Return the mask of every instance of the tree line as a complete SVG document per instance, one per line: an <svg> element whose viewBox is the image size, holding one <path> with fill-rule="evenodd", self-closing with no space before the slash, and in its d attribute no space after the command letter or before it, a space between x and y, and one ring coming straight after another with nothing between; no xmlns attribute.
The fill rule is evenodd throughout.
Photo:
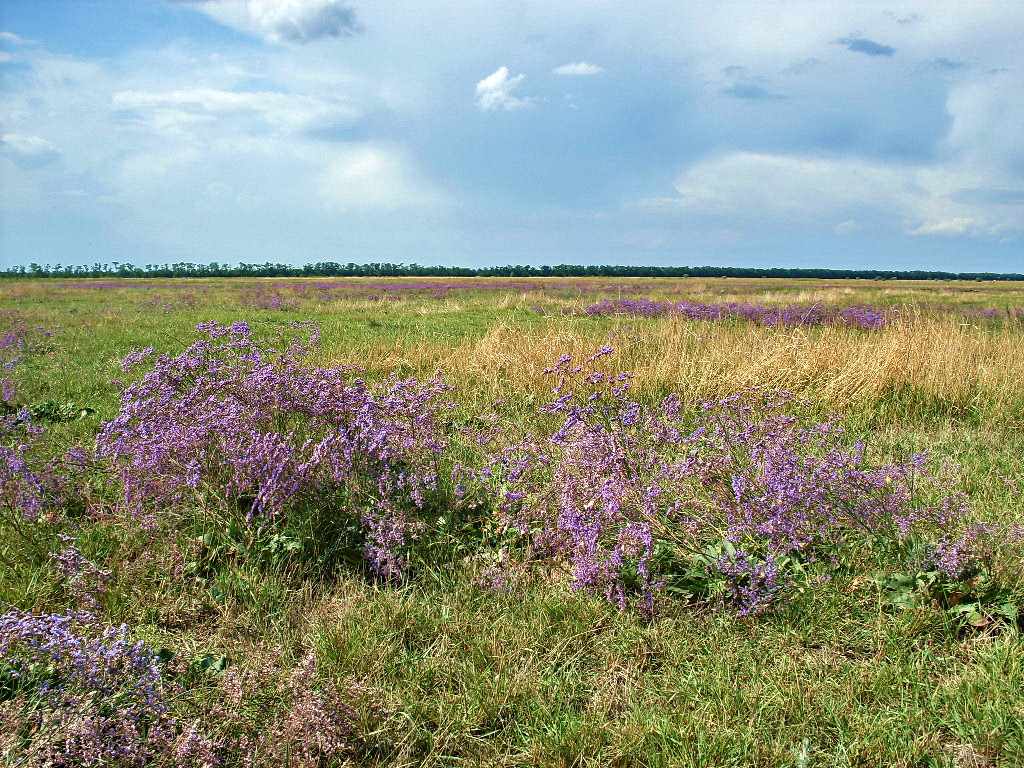
<svg viewBox="0 0 1024 768"><path fill-rule="evenodd" d="M186 278L209 277L561 277L712 277L933 280L971 280L1024 281L1024 273L954 272L931 270L901 270L692 266L558 265L515 265L480 267L424 266L414 263L370 263L366 264L323 262L301 266L268 263L231 265L214 262L207 264L187 263L133 265L129 263L113 262L88 265L33 264L7 268L2 274L15 278Z"/></svg>

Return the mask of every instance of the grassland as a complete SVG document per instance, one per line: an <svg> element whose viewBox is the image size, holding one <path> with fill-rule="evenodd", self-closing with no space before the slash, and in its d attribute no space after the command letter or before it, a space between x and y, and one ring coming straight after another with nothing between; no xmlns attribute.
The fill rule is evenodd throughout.
<svg viewBox="0 0 1024 768"><path fill-rule="evenodd" d="M46 553L61 549L58 533L73 534L84 557L113 574L100 610L105 624L126 624L149 648L170 650L175 679L173 708L183 716L212 708L226 696L215 672L248 669L269 693L311 655L325 680L345 681L363 691L343 764L406 766L1010 766L1024 764L1024 640L1013 620L969 626L933 604L897 608L855 575L831 580L758 617L669 599L652 612L628 609L571 589L558 575L533 573L509 593L481 588L473 552L447 540L426 540L410 577L382 582L352 564L313 572L248 557L241 543L199 578L182 565L205 529L179 515L141 526L115 510L113 480L97 474L87 490L88 508L36 529L26 544L5 523L0 600L21 611L66 613L77 605ZM45 443L56 457L74 445L91 446L102 423L118 413L124 356L141 346L176 355L195 340L197 323L247 321L260 334L292 321L315 320L323 334L311 362L326 368L357 364L372 382L393 373L423 379L443 370L462 414L480 413L501 399L500 416L517 435L544 430L537 408L549 399L552 381L541 372L565 353L583 360L601 346L614 347L610 366L634 374L634 397L652 404L671 392L688 401L725 396L753 386L787 390L812 402L815 415L844 414L847 428L879 462L925 450L957 463L957 481L978 517L1009 527L1024 523L1024 325L1014 308L1024 307L1024 287L1009 283L728 280L488 280L288 281L16 281L0 283L0 308L54 333L35 342L16 368L18 406L51 403ZM674 316L588 315L585 309L601 299L624 296L709 303L868 305L899 310L886 328L764 326L740 320L694 321ZM1019 604L1023 591L1010 573L1007 587Z"/></svg>

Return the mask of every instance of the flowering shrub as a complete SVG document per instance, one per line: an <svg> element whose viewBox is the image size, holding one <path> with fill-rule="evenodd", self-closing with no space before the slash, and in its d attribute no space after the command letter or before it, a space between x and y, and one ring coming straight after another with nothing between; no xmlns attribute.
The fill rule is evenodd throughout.
<svg viewBox="0 0 1024 768"><path fill-rule="evenodd" d="M1008 581L1007 564L1013 564L1018 571L1021 560L1020 544L1024 537L1024 532L1020 528L997 526L990 523L968 522L957 531L943 532L931 541L913 537L904 542L908 555L901 569L873 574L870 579L880 590L884 601L899 608L909 608L924 605L936 605L945 610L962 625L984 627L997 622L1018 623L1021 617L1014 591Z"/></svg>
<svg viewBox="0 0 1024 768"><path fill-rule="evenodd" d="M167 716L168 707L163 694L157 656L143 644L132 640L126 626L102 628L89 614L35 616L18 610L0 616L0 658L4 658L0 686L3 693L3 724L0 728L0 752L14 765L78 766L119 764L142 765L169 741L173 727Z"/></svg>
<svg viewBox="0 0 1024 768"><path fill-rule="evenodd" d="M438 462L448 444L439 425L439 412L447 406L438 398L450 389L439 377L423 383L393 377L377 386L369 386L353 368L323 369L304 366L301 360L317 342L317 329L305 325L309 339L297 339L281 352L256 341L246 322L227 327L208 322L198 326L209 338L197 342L176 357L159 356L143 379L125 388L119 416L104 424L97 441L98 457L111 463L123 482L122 506L137 515L196 505L228 513L239 512L248 526L259 529L274 524L286 525L299 512L315 513L320 529L356 524L363 529L363 551L372 569L382 575L396 575L403 567L402 548L411 532L421 525L416 516L426 509L427 496L437 488ZM153 350L141 350L125 359L126 370L140 364Z"/></svg>
<svg viewBox="0 0 1024 768"><path fill-rule="evenodd" d="M217 512L255 532L274 530L266 548L291 551L358 530L362 555L376 574L391 577L404 571L410 537L430 524L443 465L457 503L485 515L493 500L496 526L533 557L570 568L574 588L601 594L623 607L634 598L649 606L662 592L734 607L743 615L763 613L855 557L911 562L911 543L929 546L941 568L949 572L986 556L979 535L968 536L969 505L922 453L899 463L870 464L862 443L847 440L840 420L812 423L793 414L808 406L787 394L754 390L685 408L676 395L653 407L631 399L629 373L586 372L566 355L548 373L558 377L554 398L541 413L554 418L550 437L503 443L501 426L480 416L485 428L470 435L488 457L480 469L454 464L441 396L449 389L438 376L425 383L393 378L372 388L352 368L318 369L302 363L318 336L314 326L298 325L309 334L278 350L256 340L247 323L199 325L207 336L176 357L160 356L141 380L125 389L119 416L103 425L96 451L122 478L121 505L138 517L196 506ZM124 361L127 370L149 357L152 350L141 350ZM505 550L499 571L521 567ZM299 520L303 537L278 535ZM612 353L603 347L588 363ZM491 572L488 582L508 584Z"/></svg>
<svg viewBox="0 0 1024 768"><path fill-rule="evenodd" d="M320 680L314 656L308 654L288 676L283 673L279 658L273 654L248 671L230 666L219 679L211 700L200 716L176 718L171 711L171 698L185 694L185 687L166 676L165 661L171 654L158 654L133 638L127 626L106 627L99 618L100 602L111 574L82 557L73 538L65 537L66 548L50 557L72 596L84 606L69 613L35 615L18 609L0 616L0 757L5 765L45 767L174 765L178 768L209 768L234 765L263 768L285 764L303 768L337 763L350 754L357 742L362 709L379 716L383 713L366 688L353 681Z"/></svg>
<svg viewBox="0 0 1024 768"><path fill-rule="evenodd" d="M14 765L65 766L112 765L141 766L167 746L174 735L157 656L142 643L133 640L127 626L105 627L96 614L111 574L83 558L72 538L64 537L66 548L51 557L69 592L82 606L69 613L36 615L16 609L0 616L0 754Z"/></svg>
<svg viewBox="0 0 1024 768"><path fill-rule="evenodd" d="M249 672L229 668L212 695L212 702L200 717L175 718L170 709L171 693L181 695L178 685L163 680L161 657L131 638L126 626L103 628L74 616L9 614L0 617L0 648L9 660L0 670L0 758L8 765L54 768L80 768L84 766L119 766L172 765L178 768L212 768L217 765L268 768L283 765L305 768L339 764L360 745L362 708L379 717L383 714L366 688L353 681L319 680L315 659L309 655L287 676L273 660Z"/></svg>
<svg viewBox="0 0 1024 768"><path fill-rule="evenodd" d="M32 539L29 524L55 515L59 509L65 486L65 480L56 462L42 455L44 428L32 422L27 408L0 417L0 519L19 537L19 546Z"/></svg>
<svg viewBox="0 0 1024 768"><path fill-rule="evenodd" d="M503 521L533 555L568 564L575 588L600 593L624 607L632 593L649 605L661 590L735 606L743 616L777 608L796 587L827 575L829 565L850 559L857 551L902 552L901 541L937 539L936 552L952 562L963 555L941 540L961 529L969 511L964 495L945 489L943 474L932 470L924 454L899 463L872 465L866 459L863 443L847 441L839 420L807 425L788 412L800 406L789 394L755 390L699 404L695 414L672 395L653 408L629 398L630 375L599 372L586 373L566 355L548 372L558 376L557 397L542 409L560 422L549 440L528 438L499 453L482 477L500 492ZM612 351L605 347L591 361Z"/></svg>

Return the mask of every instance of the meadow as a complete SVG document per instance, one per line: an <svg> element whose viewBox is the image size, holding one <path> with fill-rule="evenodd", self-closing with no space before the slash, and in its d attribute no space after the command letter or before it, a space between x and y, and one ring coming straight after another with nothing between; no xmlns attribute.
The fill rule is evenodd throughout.
<svg viewBox="0 0 1024 768"><path fill-rule="evenodd" d="M726 279L62 279L0 281L0 453L0 753L9 765L300 766L1016 766L1024 761L1024 283L997 282Z"/></svg>

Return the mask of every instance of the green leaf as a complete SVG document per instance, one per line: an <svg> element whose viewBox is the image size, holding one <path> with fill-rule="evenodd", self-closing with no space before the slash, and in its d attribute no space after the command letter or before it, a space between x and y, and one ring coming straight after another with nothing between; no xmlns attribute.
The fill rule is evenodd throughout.
<svg viewBox="0 0 1024 768"><path fill-rule="evenodd" d="M220 676L224 672L228 664L228 659L225 655L215 656L211 654L204 654L196 661L196 665L200 671L208 674Z"/></svg>

